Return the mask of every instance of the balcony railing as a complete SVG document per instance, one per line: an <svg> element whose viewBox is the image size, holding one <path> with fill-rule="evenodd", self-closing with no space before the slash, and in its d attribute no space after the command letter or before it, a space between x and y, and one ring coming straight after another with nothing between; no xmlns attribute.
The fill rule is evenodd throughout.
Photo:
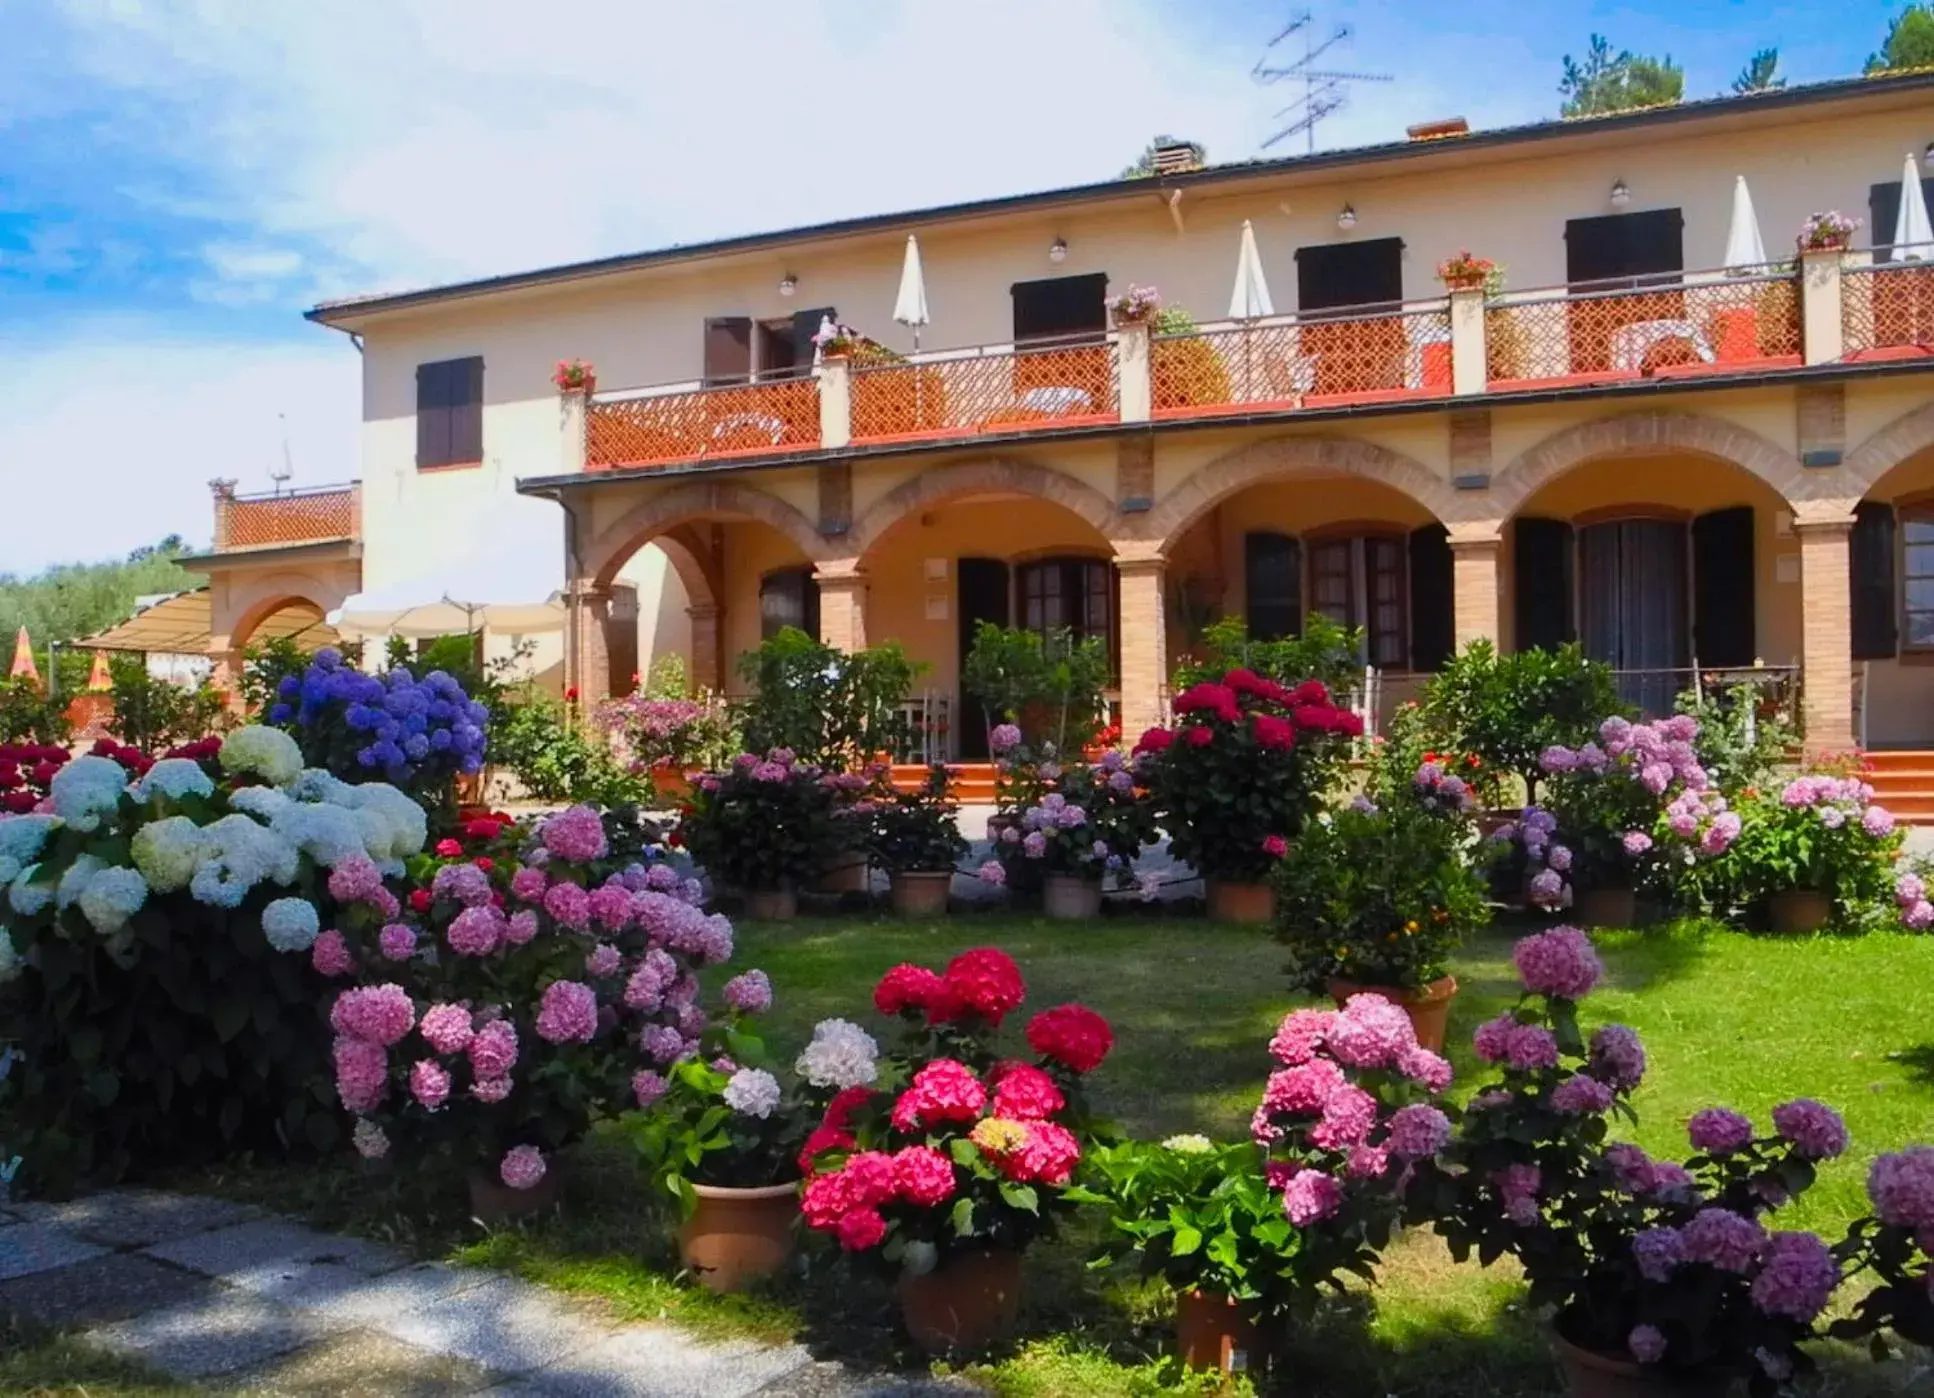
<svg viewBox="0 0 1934 1398"><path fill-rule="evenodd" d="M1805 269L1770 267L1745 274L1712 271L1514 292L1492 298L1472 289L1431 301L1204 325L1190 333L1152 336L1139 326L1076 342L1014 344L922 353L885 364L829 360L808 376L711 389L686 385L597 396L566 418L566 468L619 469L780 455L803 450L1025 435L1049 429L1261 413L1287 413L1607 386L1641 380L1736 376L1851 360L1934 353L1934 265L1895 262L1867 266L1863 255L1807 254Z"/></svg>
<svg viewBox="0 0 1934 1398"><path fill-rule="evenodd" d="M229 482L215 482L215 547L217 551L240 550L354 539L360 536L360 487L354 483L251 495L235 495Z"/></svg>

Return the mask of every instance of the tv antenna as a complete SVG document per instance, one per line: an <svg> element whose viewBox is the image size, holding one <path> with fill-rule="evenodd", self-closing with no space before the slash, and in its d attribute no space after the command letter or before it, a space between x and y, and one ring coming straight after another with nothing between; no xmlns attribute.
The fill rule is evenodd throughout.
<svg viewBox="0 0 1934 1398"><path fill-rule="evenodd" d="M1353 27L1339 24L1327 38L1317 42L1314 15L1305 10L1293 17L1271 41L1252 71L1252 78L1261 85L1272 85L1286 80L1302 83L1302 95L1274 114L1273 120L1286 123L1262 143L1265 150L1301 132L1306 138L1306 150L1314 153L1316 124L1345 106L1348 96L1346 84L1356 82L1393 82L1392 74L1318 69L1315 61L1335 46L1353 37ZM1273 65L1272 54L1294 52L1283 46L1300 34L1302 55Z"/></svg>
<svg viewBox="0 0 1934 1398"><path fill-rule="evenodd" d="M272 466L268 473L273 485L274 493L280 494L294 475L285 414L278 411L278 421L280 429L282 460L279 467Z"/></svg>

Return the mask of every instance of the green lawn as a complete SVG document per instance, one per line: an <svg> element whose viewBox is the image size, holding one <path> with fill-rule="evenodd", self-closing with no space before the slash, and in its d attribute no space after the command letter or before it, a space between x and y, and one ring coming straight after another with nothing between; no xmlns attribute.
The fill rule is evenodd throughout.
<svg viewBox="0 0 1934 1398"><path fill-rule="evenodd" d="M1865 1166L1875 1153L1934 1136L1934 937L1776 940L1683 928L1600 935L1608 982L1584 1007L1588 1024L1616 1018L1640 1030L1652 1058L1636 1139L1657 1153L1682 1153L1684 1121L1700 1106L1723 1102L1765 1121L1772 1104L1796 1095L1818 1096L1846 1113L1856 1145L1782 1221L1835 1233L1863 1207ZM1243 1132L1268 1064L1263 1046L1279 1016L1302 1001L1285 988L1278 950L1264 933L1190 920L1127 916L1075 926L985 913L914 925L864 916L742 926L734 967L763 966L779 992L769 1038L787 1059L817 1019L836 1014L877 1028L869 997L878 974L902 959L938 964L965 947L997 943L1017 958L1029 980L1029 1011L1076 997L1107 1015L1117 1029L1117 1051L1093 1079L1099 1106L1136 1134ZM672 1316L705 1329L769 1336L796 1333L823 1354L883 1363L911 1361L895 1347L889 1298L863 1287L792 1282L759 1299L713 1300L672 1280L667 1251L622 1150L607 1140L585 1150L565 1218L480 1240L458 1211L402 1236L426 1253L452 1252L605 1300L626 1317ZM1555 1392L1542 1326L1518 1305L1519 1289L1508 1269L1455 1265L1431 1236L1412 1233L1391 1250L1375 1297L1353 1296L1295 1337L1285 1391L1342 1398L1470 1398ZM1167 1333L1164 1299L1084 1273L1085 1230L1032 1256L1024 1333L1012 1350L970 1370L993 1391L1011 1395L1192 1393L1161 1360ZM304 1172L231 1170L212 1187L307 1210L320 1221L397 1237L395 1212L371 1208L367 1188L348 1168ZM1462 984L1450 1035L1463 1091L1479 1074L1467 1051L1470 1029L1515 998L1510 929L1500 928L1465 950L1454 967ZM1912 1392L1906 1371L1835 1355L1825 1392L1837 1396Z"/></svg>

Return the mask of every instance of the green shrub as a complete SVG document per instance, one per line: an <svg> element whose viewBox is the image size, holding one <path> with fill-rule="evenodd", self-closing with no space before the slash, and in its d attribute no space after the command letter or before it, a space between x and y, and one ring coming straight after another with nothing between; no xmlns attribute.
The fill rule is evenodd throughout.
<svg viewBox="0 0 1934 1398"><path fill-rule="evenodd" d="M622 769L602 736L589 733L561 703L545 695L533 693L494 712L489 747L492 763L514 776L532 800L614 806L642 801L646 793L640 780Z"/></svg>
<svg viewBox="0 0 1934 1398"><path fill-rule="evenodd" d="M823 780L824 770L800 760L735 761L722 773L700 778L680 830L684 847L716 882L745 891L774 891L797 887L826 872L841 853L864 837L864 830L839 810L842 796L834 784Z"/></svg>
<svg viewBox="0 0 1934 1398"><path fill-rule="evenodd" d="M1549 746L1575 747L1592 739L1606 716L1623 712L1610 667L1587 659L1575 642L1555 651L1532 649L1501 655L1488 640L1475 641L1446 663L1427 685L1422 706L1437 748L1475 754L1492 769L1517 775L1525 784L1527 801L1535 801L1541 776L1540 755Z"/></svg>
<svg viewBox="0 0 1934 1398"><path fill-rule="evenodd" d="M49 699L39 684L23 676L0 680L0 743L32 742L43 744L65 744L71 735L71 725L66 716L64 702Z"/></svg>
<svg viewBox="0 0 1934 1398"><path fill-rule="evenodd" d="M230 726L225 697L211 685L204 683L192 689L149 675L144 656L136 655L114 656L109 663L113 709L112 732L124 743L154 753L216 733Z"/></svg>
<svg viewBox="0 0 1934 1398"><path fill-rule="evenodd" d="M890 872L951 872L969 847L957 828L958 803L949 794L950 776L944 764L932 764L922 785L911 791L900 791L882 782L883 789L869 796L874 805L870 819L869 848L874 861Z"/></svg>
<svg viewBox="0 0 1934 1398"><path fill-rule="evenodd" d="M738 660L739 674L756 689L754 697L737 706L734 718L742 730L746 749L762 755L776 749L790 749L801 761L839 771L852 770L903 747L909 734L902 710L921 666L910 660L896 641L847 655L788 626Z"/></svg>
<svg viewBox="0 0 1934 1398"><path fill-rule="evenodd" d="M1110 675L1106 644L1100 637L1077 639L1068 628L1053 628L1045 632L1021 628L1005 628L981 621L963 668L963 687L985 707L994 723L1011 722L1019 727L1026 746L1038 750L1050 744L1055 754L1076 755L1094 743L1107 724L1105 691Z"/></svg>
<svg viewBox="0 0 1934 1398"><path fill-rule="evenodd" d="M1305 679L1317 679L1333 690L1346 690L1362 676L1362 629L1345 627L1319 612L1309 615L1300 636L1268 641L1250 639L1245 619L1227 616L1204 629L1200 656L1184 660L1175 671L1173 682L1177 693L1199 683L1218 681L1229 669L1245 669L1291 687Z"/></svg>

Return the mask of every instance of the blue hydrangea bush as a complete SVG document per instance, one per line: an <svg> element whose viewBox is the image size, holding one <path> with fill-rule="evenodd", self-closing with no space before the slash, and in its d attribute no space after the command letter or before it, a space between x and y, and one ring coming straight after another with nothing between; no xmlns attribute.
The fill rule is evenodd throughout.
<svg viewBox="0 0 1934 1398"><path fill-rule="evenodd" d="M306 766L324 769L352 784L379 780L420 796L442 796L457 775L473 775L482 770L490 715L486 705L470 698L456 679L439 669L419 678L400 665L380 674L367 674L348 664L338 649L317 650L305 674L284 676L264 719L294 736Z"/></svg>
<svg viewBox="0 0 1934 1398"><path fill-rule="evenodd" d="M340 1137L328 1059L327 982L313 962L346 932L370 931L396 915L396 899L386 886L427 843L426 812L411 796L383 782L351 785L305 763L294 738L276 729L245 726L224 738L214 776L194 759L162 759L137 777L116 760L84 755L62 767L35 813L0 817L0 1045L14 1056L0 1083L0 1135L26 1158L20 1183L34 1193L61 1194L80 1184L250 1150L325 1149Z"/></svg>

